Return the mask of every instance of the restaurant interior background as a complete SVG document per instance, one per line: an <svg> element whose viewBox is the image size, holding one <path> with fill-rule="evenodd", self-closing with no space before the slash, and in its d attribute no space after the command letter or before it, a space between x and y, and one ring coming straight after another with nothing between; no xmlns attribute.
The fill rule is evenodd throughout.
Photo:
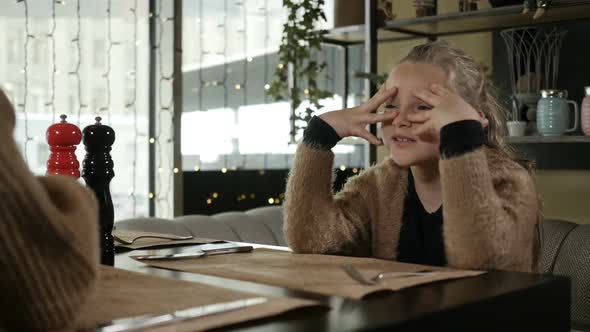
<svg viewBox="0 0 590 332"><path fill-rule="evenodd" d="M275 67L282 66L277 56L286 11L279 0L117 1L106 0L28 1L0 0L0 84L17 108L16 140L34 174L44 174L49 151L44 135L48 126L57 122L60 114L68 114L68 120L82 128L93 123L97 114L117 132L112 154L115 166L115 177L111 183L116 220L149 215L164 217L186 214L210 214L267 205L279 205L283 203L285 179L292 164L296 144L291 136L291 110L288 101L275 101L266 93L274 80ZM545 204L545 216L590 224L590 139L575 142L514 144L538 163L538 185ZM328 64L318 81L321 87L334 93L334 97L324 99L322 112L357 105L365 100L364 79L355 76L365 70L363 41L346 46L325 43L316 56ZM570 98L580 104L590 80L588 37L590 22L558 23L554 25L567 30L561 51L558 88L567 89ZM508 102L509 82L506 48L498 31L441 36L441 38L458 44L485 66ZM335 148L336 187L368 165L368 144L349 138ZM424 37L377 43L377 74L386 73L412 46L424 42ZM415 17L416 13L411 1L393 1L396 20ZM438 14L457 12L457 0L438 0ZM326 0L327 21L318 29L332 29L334 25L334 0ZM386 157L386 149L378 148L376 162ZM78 160L83 160L84 152L82 144L77 148ZM489 8L488 1L477 1L479 9Z"/></svg>

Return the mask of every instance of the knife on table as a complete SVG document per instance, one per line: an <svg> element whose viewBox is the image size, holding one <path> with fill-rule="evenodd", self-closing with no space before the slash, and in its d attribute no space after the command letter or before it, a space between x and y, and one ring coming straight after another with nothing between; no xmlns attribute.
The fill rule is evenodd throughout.
<svg viewBox="0 0 590 332"><path fill-rule="evenodd" d="M228 302L206 305L175 311L169 313L158 315L148 315L119 319L113 321L99 327L96 331L103 332L122 332L133 331L166 324L174 323L206 316L223 313L267 302L267 298L259 297Z"/></svg>
<svg viewBox="0 0 590 332"><path fill-rule="evenodd" d="M205 249L190 253L182 253L162 255L143 255L129 256L132 258L139 260L173 260L184 259L197 258L205 256L224 254L249 252L253 250L253 246L235 246L233 247L222 248L212 249Z"/></svg>

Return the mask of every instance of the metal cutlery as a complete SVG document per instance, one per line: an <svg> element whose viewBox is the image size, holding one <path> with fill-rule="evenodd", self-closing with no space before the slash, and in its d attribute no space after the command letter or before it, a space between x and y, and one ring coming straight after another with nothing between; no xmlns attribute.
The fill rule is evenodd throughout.
<svg viewBox="0 0 590 332"><path fill-rule="evenodd" d="M195 252L187 253L182 253L162 255L145 255L129 256L132 258L139 260L171 260L186 259L197 258L205 256L225 254L234 253L240 253L249 252L253 250L253 246L235 246L231 247L212 249L207 249L199 250Z"/></svg>
<svg viewBox="0 0 590 332"><path fill-rule="evenodd" d="M353 279L362 285L364 285L371 286L376 284L374 283L373 283L366 279L362 275L358 270L351 265L340 265L344 272L345 272Z"/></svg>
<svg viewBox="0 0 590 332"><path fill-rule="evenodd" d="M105 332L121 332L134 331L150 327L179 322L196 318L208 316L232 311L246 307L264 303L268 301L267 298L258 297L241 300L206 305L180 310L174 311L169 313L157 315L147 315L127 318L115 320L99 327L96 331Z"/></svg>
<svg viewBox="0 0 590 332"><path fill-rule="evenodd" d="M414 272L381 272L370 278L364 277L354 266L346 264L348 265L340 265L344 272L353 279L362 285L373 286L377 284L384 279L389 278L399 278L408 277L425 276L430 275L436 271L429 270L422 270Z"/></svg>
<svg viewBox="0 0 590 332"><path fill-rule="evenodd" d="M195 238L191 235L187 236L167 235L142 235L132 239L133 240L126 240L114 234L113 235L114 239L117 241L127 245L131 245L132 244L139 239L145 238L149 238L162 239L179 241L182 240L190 240Z"/></svg>

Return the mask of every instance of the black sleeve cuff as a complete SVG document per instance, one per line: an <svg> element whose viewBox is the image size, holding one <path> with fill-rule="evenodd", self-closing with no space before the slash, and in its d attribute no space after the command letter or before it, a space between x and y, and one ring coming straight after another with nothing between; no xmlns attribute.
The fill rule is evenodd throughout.
<svg viewBox="0 0 590 332"><path fill-rule="evenodd" d="M480 122L476 120L463 120L445 125L441 130L440 135L440 152L441 158L445 159L458 156L477 149L485 143L485 135L484 130Z"/></svg>
<svg viewBox="0 0 590 332"><path fill-rule="evenodd" d="M333 128L327 123L318 116L314 116L309 122L304 132L303 143L324 150L329 150L335 146L341 138Z"/></svg>

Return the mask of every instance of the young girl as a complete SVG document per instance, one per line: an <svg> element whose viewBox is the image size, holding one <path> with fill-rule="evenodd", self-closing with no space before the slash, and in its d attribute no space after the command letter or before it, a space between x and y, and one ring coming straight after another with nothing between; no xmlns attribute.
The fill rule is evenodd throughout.
<svg viewBox="0 0 590 332"><path fill-rule="evenodd" d="M541 243L541 214L533 179L528 168L515 161L502 139L503 131L502 111L491 91L492 87L477 63L461 50L441 40L416 46L391 72L385 84L368 102L358 107L325 113L309 122L288 180L284 232L289 246L296 252L366 256L412 263L471 269L497 269L521 271L538 271ZM374 144L384 144L390 149L390 158L349 179L342 191L334 195L331 190L333 155L330 149L343 137L361 136ZM382 141L366 131L366 125L375 123L382 124ZM385 112L375 112L383 104Z"/></svg>

